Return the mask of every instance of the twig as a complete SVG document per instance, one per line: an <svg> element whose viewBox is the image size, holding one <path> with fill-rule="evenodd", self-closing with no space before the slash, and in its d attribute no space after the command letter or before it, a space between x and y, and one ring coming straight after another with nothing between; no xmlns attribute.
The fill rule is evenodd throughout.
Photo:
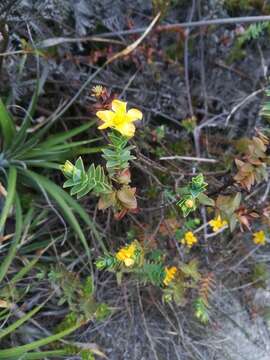
<svg viewBox="0 0 270 360"><path fill-rule="evenodd" d="M218 160L214 159L205 158L199 157L179 156L168 156L166 157L161 157L160 160L179 160L194 161L203 162L214 163L218 163Z"/></svg>
<svg viewBox="0 0 270 360"><path fill-rule="evenodd" d="M135 79L139 71L139 68L130 78L128 81L128 82L123 89L120 95L119 96L120 100L121 99L132 83Z"/></svg>
<svg viewBox="0 0 270 360"><path fill-rule="evenodd" d="M139 288L137 284L137 291L139 303L140 308L141 312L141 314L144 326L147 338L148 338L155 360L159 360L159 358L156 351L154 342L149 331L146 320L144 313L144 311L142 303Z"/></svg>
<svg viewBox="0 0 270 360"><path fill-rule="evenodd" d="M189 30L187 30L186 33L184 44L184 65L185 81L187 96L189 110L190 116L194 116L194 113L192 103L192 99L190 90L189 71L188 51L189 39ZM189 21L191 21L193 17L195 9L195 1L193 0L192 3L191 11L189 17Z"/></svg>
<svg viewBox="0 0 270 360"><path fill-rule="evenodd" d="M270 189L270 182L268 182L267 185L266 189L264 193L259 202L261 204L265 202L268 196Z"/></svg>
<svg viewBox="0 0 270 360"><path fill-rule="evenodd" d="M21 0L14 0L12 1L11 1L6 5L1 8L0 9L1 12L0 13L1 18L5 12L7 16L8 13L16 3L21 2Z"/></svg>
<svg viewBox="0 0 270 360"><path fill-rule="evenodd" d="M73 38L61 37L49 38L42 41L36 44L36 47L40 49L41 47L42 49L54 46L63 44L64 43L69 43L86 42L90 41L95 42L109 42L114 44L118 44L122 45L124 43L118 40L112 40L108 41L108 39L97 37L99 36L88 36L86 37Z"/></svg>
<svg viewBox="0 0 270 360"><path fill-rule="evenodd" d="M65 43L91 42L100 42L119 45L123 45L123 42L113 39L100 38L95 36L89 36L91 37L71 38L62 37L50 38L46 39L36 44L36 49L46 49L50 47L61 45ZM7 52L2 52L0 53L0 57L4 57L13 55L24 54L35 54L36 50L34 49L32 50L18 50Z"/></svg>
<svg viewBox="0 0 270 360"><path fill-rule="evenodd" d="M161 15L160 11L148 27L147 27L143 33L143 35L130 45L128 46L123 50L112 56L107 62L108 64L117 59L121 57L126 56L135 50L144 39L151 31L159 19Z"/></svg>
<svg viewBox="0 0 270 360"><path fill-rule="evenodd" d="M252 248L252 250L245 256L236 264L230 268L230 272L234 271L235 272L239 266L254 254L260 247L260 245L258 245L254 248Z"/></svg>
<svg viewBox="0 0 270 360"><path fill-rule="evenodd" d="M0 53L0 57L3 57L12 55L23 54L28 54L32 52L28 51L22 50L18 50L16 51L12 51L8 52Z"/></svg>
<svg viewBox="0 0 270 360"><path fill-rule="evenodd" d="M221 118L225 115L227 115L227 113L221 113L203 122L197 126L196 127L193 132L195 148L197 157L200 157L201 152L200 147L200 141L201 129L205 127L210 125L220 118Z"/></svg>
<svg viewBox="0 0 270 360"><path fill-rule="evenodd" d="M201 81L202 91L204 99L204 109L205 113L204 118L207 118L208 114L208 103L206 85L205 66L205 54L204 56L205 51L204 36L204 32L203 28L200 28L199 33L200 31L200 59L201 57L200 66L200 71ZM198 3L198 14L200 20L201 18L201 0L199 0Z"/></svg>
<svg viewBox="0 0 270 360"><path fill-rule="evenodd" d="M246 97L238 104L233 108L227 117L225 122L225 126L228 126L228 124L233 115L237 112L240 108L241 107L251 100L252 98L265 91L265 88L262 88L252 93Z"/></svg>
<svg viewBox="0 0 270 360"><path fill-rule="evenodd" d="M228 228L227 224L226 226L223 227L217 231L210 234L207 234L207 239L210 238L214 237L218 235Z"/></svg>
<svg viewBox="0 0 270 360"><path fill-rule="evenodd" d="M81 87L77 92L67 103L58 113L53 119L53 123L54 122L64 114L79 97L81 94L98 74L108 65L112 63L115 60L123 56L125 56L134 51L136 47L140 44L149 33L152 29L158 20L160 16L160 12L145 30L143 35L138 39L126 48L123 50L114 55L110 58L100 67L92 74L91 74Z"/></svg>
<svg viewBox="0 0 270 360"><path fill-rule="evenodd" d="M265 16L261 16L239 17L226 18L207 20L203 20L191 22L187 22L172 24L161 25L156 28L156 31L160 32L163 31L168 31L175 30L181 28L189 28L205 26L218 25L232 24L239 23L253 23L266 21L270 21L270 16L269 15ZM142 33L146 30L146 26L141 28L133 29L99 34L99 37L110 37L122 35L129 35Z"/></svg>

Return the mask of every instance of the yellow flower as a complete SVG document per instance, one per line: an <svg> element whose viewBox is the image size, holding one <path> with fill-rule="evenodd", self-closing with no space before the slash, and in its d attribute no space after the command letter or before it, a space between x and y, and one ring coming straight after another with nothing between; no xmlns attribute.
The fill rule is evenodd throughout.
<svg viewBox="0 0 270 360"><path fill-rule="evenodd" d="M189 231L185 233L184 237L181 241L182 244L190 248L198 242L198 240L196 236L190 231Z"/></svg>
<svg viewBox="0 0 270 360"><path fill-rule="evenodd" d="M127 103L116 99L112 101L112 111L110 110L99 111L96 113L97 117L101 119L104 123L97 128L101 130L109 127L114 129L121 133L124 136L129 137L133 137L135 133L135 126L133 123L134 121L142 119L142 113L137 109L133 108L127 111L126 108Z"/></svg>
<svg viewBox="0 0 270 360"><path fill-rule="evenodd" d="M262 231L260 231L253 233L253 242L257 245L265 245L266 243L266 237L264 231L260 230Z"/></svg>
<svg viewBox="0 0 270 360"><path fill-rule="evenodd" d="M135 253L137 248L135 243L131 243L131 244L122 248L117 252L115 256L117 260L124 263L125 265L125 266L129 267L135 264Z"/></svg>
<svg viewBox="0 0 270 360"><path fill-rule="evenodd" d="M172 282L175 277L175 276L177 272L177 268L175 266L168 268L169 267L165 267L165 277L163 281L163 283L167 286Z"/></svg>
<svg viewBox="0 0 270 360"><path fill-rule="evenodd" d="M215 218L209 222L210 226L211 226L213 231L216 232L220 229L224 227L228 224L226 220L222 220L219 214L218 217Z"/></svg>

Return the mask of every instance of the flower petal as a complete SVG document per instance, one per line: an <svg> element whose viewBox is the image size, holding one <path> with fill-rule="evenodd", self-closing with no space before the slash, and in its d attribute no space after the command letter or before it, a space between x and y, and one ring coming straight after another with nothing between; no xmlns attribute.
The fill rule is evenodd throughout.
<svg viewBox="0 0 270 360"><path fill-rule="evenodd" d="M113 127L113 123L111 122L106 122L104 123L97 128L100 130L101 130L105 129L109 127Z"/></svg>
<svg viewBox="0 0 270 360"><path fill-rule="evenodd" d="M113 118L114 118L115 114L114 112L107 110L103 110L105 111L98 111L96 114L97 117L106 123L107 122L112 122Z"/></svg>
<svg viewBox="0 0 270 360"><path fill-rule="evenodd" d="M120 100L115 99L115 100L112 101L112 110L117 113L126 113L126 107L127 103Z"/></svg>
<svg viewBox="0 0 270 360"><path fill-rule="evenodd" d="M141 120L143 116L142 112L140 110L133 108L129 110L128 110L127 114L129 119L129 121L133 122L131 121Z"/></svg>
<svg viewBox="0 0 270 360"><path fill-rule="evenodd" d="M124 136L129 137L133 137L135 133L135 129L136 129L133 123L121 123L123 124L116 125L114 128Z"/></svg>

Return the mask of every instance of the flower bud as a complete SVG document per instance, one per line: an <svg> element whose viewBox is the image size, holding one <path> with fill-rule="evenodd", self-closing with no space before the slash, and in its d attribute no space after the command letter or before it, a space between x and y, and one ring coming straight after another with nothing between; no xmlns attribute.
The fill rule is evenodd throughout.
<svg viewBox="0 0 270 360"><path fill-rule="evenodd" d="M61 165L60 167L65 176L70 177L72 177L76 168L71 162L67 160L64 165Z"/></svg>
<svg viewBox="0 0 270 360"><path fill-rule="evenodd" d="M134 265L135 261L135 260L131 258L128 258L124 260L125 265L126 267L130 267Z"/></svg>
<svg viewBox="0 0 270 360"><path fill-rule="evenodd" d="M117 177L118 182L121 184L126 184L126 185L130 183L131 178L131 174L129 170L130 169L126 169L122 171L121 171Z"/></svg>
<svg viewBox="0 0 270 360"><path fill-rule="evenodd" d="M185 201L185 205L186 207L191 209L192 208L194 207L194 200L190 199L189 199Z"/></svg>

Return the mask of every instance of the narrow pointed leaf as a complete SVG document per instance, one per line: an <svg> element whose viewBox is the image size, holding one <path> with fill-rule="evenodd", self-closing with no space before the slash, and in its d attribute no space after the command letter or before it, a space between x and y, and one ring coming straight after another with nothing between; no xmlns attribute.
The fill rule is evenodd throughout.
<svg viewBox="0 0 270 360"><path fill-rule="evenodd" d="M9 213L14 201L16 188L17 175L17 171L15 167L11 166L9 170L7 182L8 182L7 191L7 197L6 195L4 206L0 215L0 234L3 233L5 224Z"/></svg>
<svg viewBox="0 0 270 360"><path fill-rule="evenodd" d="M14 123L12 118L1 99L0 97L0 126L4 141L4 149L7 149L11 144L13 140L15 133L16 132Z"/></svg>

